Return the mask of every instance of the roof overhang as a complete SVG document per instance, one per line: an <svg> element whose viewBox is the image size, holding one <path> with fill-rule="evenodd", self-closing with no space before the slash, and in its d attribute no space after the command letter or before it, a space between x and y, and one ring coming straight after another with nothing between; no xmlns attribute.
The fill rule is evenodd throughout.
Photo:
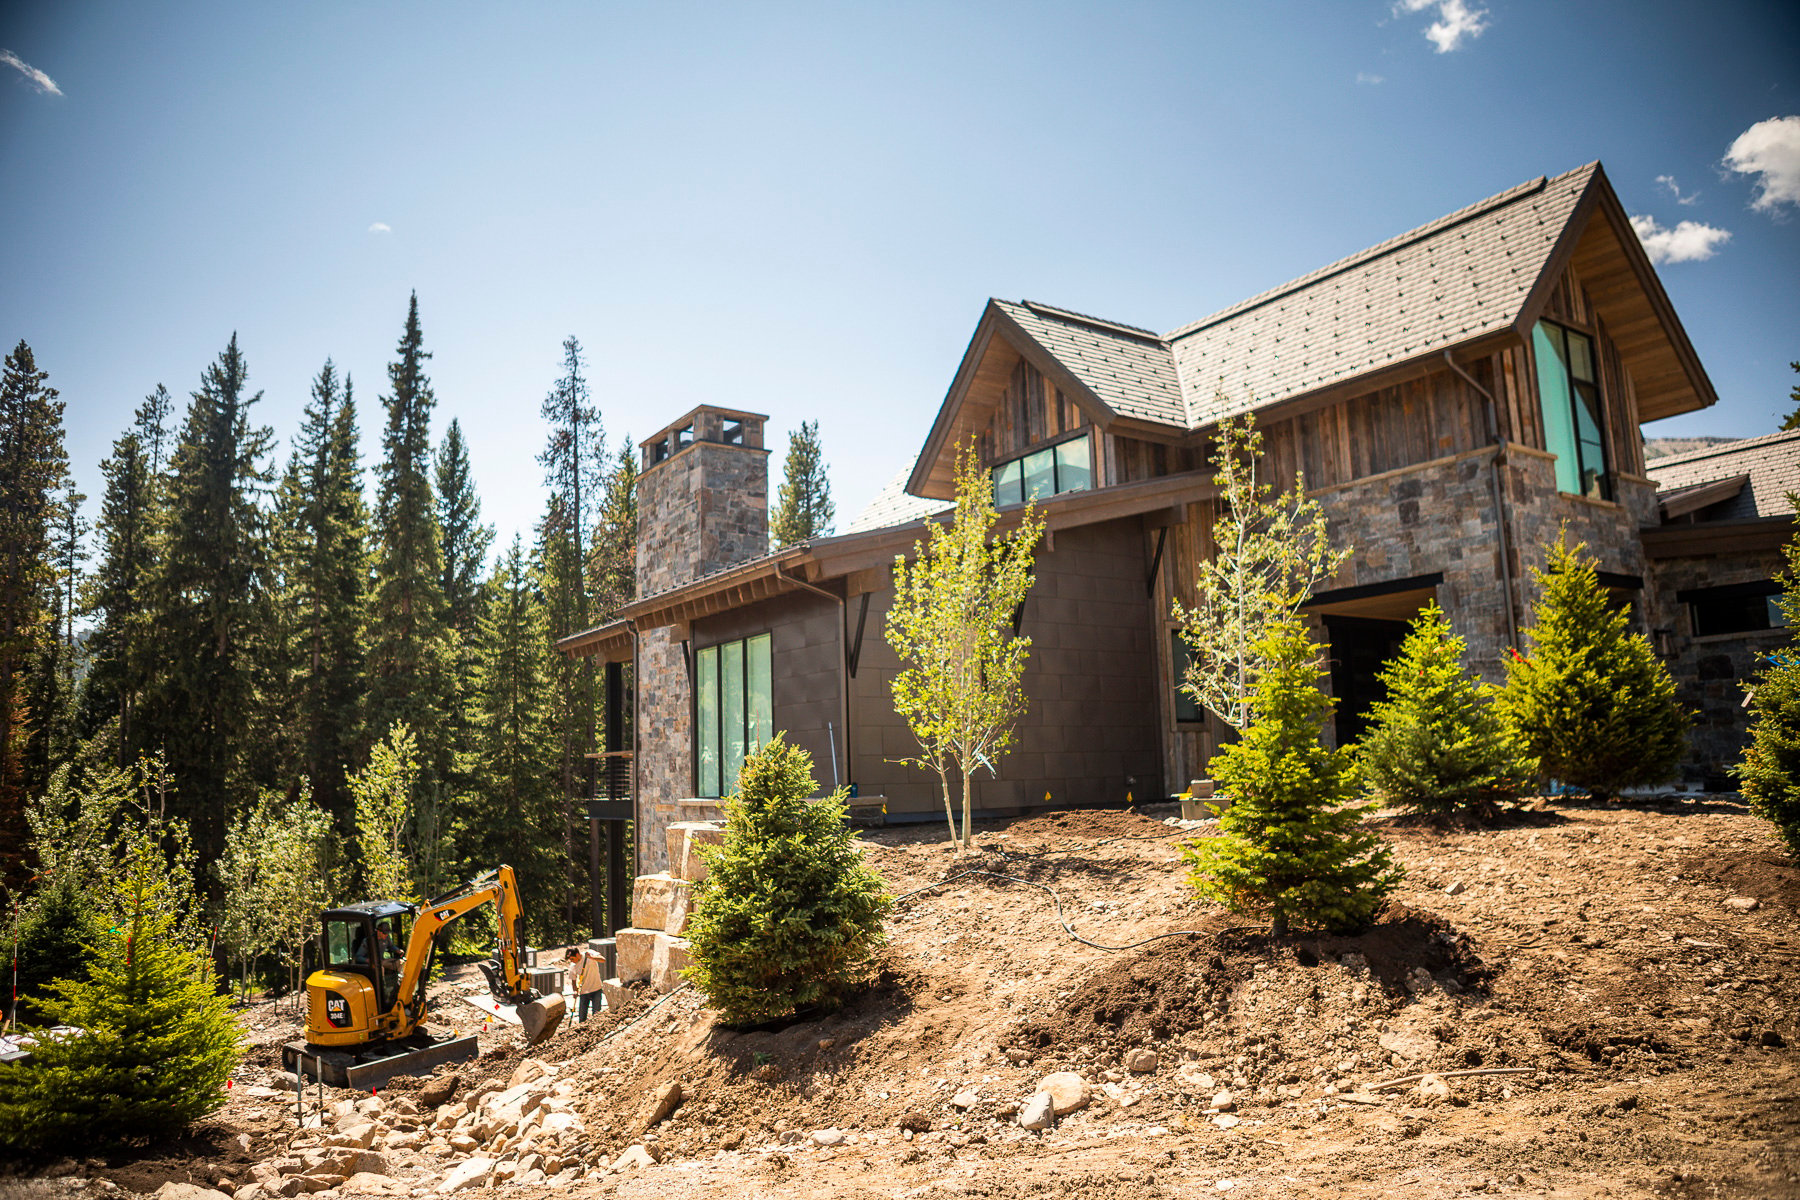
<svg viewBox="0 0 1800 1200"><path fill-rule="evenodd" d="M927 534L927 525L951 521L954 510L913 522L859 533L819 539L793 546L624 606L612 622L557 640L554 648L567 655L617 661L630 658L635 631L687 624L697 620L804 589L847 595L854 592L849 576L887 565L910 552ZM1101 489L1064 493L1036 504L1050 532L1172 509L1179 505L1215 498L1218 492L1209 472L1195 471ZM1017 528L1028 508L1022 504L1000 508L994 532L1003 535Z"/></svg>
<svg viewBox="0 0 1800 1200"><path fill-rule="evenodd" d="M1692 485L1659 494L1659 507L1662 519L1666 522L1698 511L1715 504L1734 499L1750 481L1749 474L1740 474L1726 478Z"/></svg>
<svg viewBox="0 0 1800 1200"><path fill-rule="evenodd" d="M1791 518L1777 516L1727 521L1706 521L1684 524L1644 527L1639 531L1646 557L1653 559L1692 558L1764 552L1775 553L1781 551L1794 536L1797 522Z"/></svg>
<svg viewBox="0 0 1800 1200"><path fill-rule="evenodd" d="M957 447L981 433L1002 401L1016 364L1022 359L1031 364L1083 411L1094 424L1104 430L1114 427L1120 416L990 298L907 482L906 492L920 497L951 500L955 497L955 456Z"/></svg>
<svg viewBox="0 0 1800 1200"><path fill-rule="evenodd" d="M1717 402L1716 392L1603 169L1597 168L1520 311L1514 328L1519 337L1528 339L1566 267L1573 267L1621 357L1635 387L1640 421L1648 422L1709 407Z"/></svg>

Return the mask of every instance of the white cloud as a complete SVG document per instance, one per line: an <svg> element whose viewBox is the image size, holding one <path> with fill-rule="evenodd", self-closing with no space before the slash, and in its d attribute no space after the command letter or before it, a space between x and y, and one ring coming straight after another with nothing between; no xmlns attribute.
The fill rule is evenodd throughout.
<svg viewBox="0 0 1800 1200"><path fill-rule="evenodd" d="M1630 217L1631 226L1654 264L1709 260L1731 236L1728 230L1689 220L1683 220L1671 229L1662 227L1651 215Z"/></svg>
<svg viewBox="0 0 1800 1200"><path fill-rule="evenodd" d="M1438 18L1427 28L1425 35L1434 45L1439 53L1447 53L1458 49L1466 42L1480 35L1487 27L1488 10L1469 6L1468 0L1397 0L1394 10L1396 14L1411 14L1435 9Z"/></svg>
<svg viewBox="0 0 1800 1200"><path fill-rule="evenodd" d="M1680 205L1690 206L1698 202L1699 193L1683 194L1675 178L1671 175L1658 175L1654 181L1666 188Z"/></svg>
<svg viewBox="0 0 1800 1200"><path fill-rule="evenodd" d="M1800 115L1766 119L1757 123L1736 138L1726 153L1724 163L1736 173L1759 175L1758 190L1751 207L1760 211L1774 211L1784 204L1800 206Z"/></svg>
<svg viewBox="0 0 1800 1200"><path fill-rule="evenodd" d="M1355 82L1359 84L1378 85L1385 82L1385 77L1380 75L1367 72L1358 72L1355 77Z"/></svg>
<svg viewBox="0 0 1800 1200"><path fill-rule="evenodd" d="M59 96L63 94L55 81L44 72L23 61L9 50L0 50L0 63L18 70L29 84L39 93Z"/></svg>
<svg viewBox="0 0 1800 1200"><path fill-rule="evenodd" d="M374 234L387 234L392 232L391 226L384 222L377 221L371 224L368 228L367 232Z"/></svg>

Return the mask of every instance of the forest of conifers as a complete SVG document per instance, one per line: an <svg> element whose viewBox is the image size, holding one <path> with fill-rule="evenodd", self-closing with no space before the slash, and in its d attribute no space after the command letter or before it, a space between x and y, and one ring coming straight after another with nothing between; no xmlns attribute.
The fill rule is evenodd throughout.
<svg viewBox="0 0 1800 1200"><path fill-rule="evenodd" d="M325 360L284 454L271 429L258 425L246 350L232 337L183 406L159 383L112 444L91 529L70 472L53 369L21 341L5 360L0 412L0 874L12 900L47 886L37 844L98 793L136 791L135 803L184 823L193 843L194 889L228 922L232 869L252 871L278 853L279 829L306 831L307 893L334 903L374 897L339 893L368 885L429 896L504 861L520 872L532 938L548 942L589 925L585 811L575 800L600 725L600 693L591 664L553 653L552 637L597 623L632 596L636 534L635 463L630 442L609 454L574 337L563 343L563 366L542 407L551 432L540 457L549 498L529 546L518 537L494 554L458 422L433 432L434 397L415 295L378 401L382 432L379 461L363 464L354 383ZM384 834L358 827L374 819L382 793L402 801Z"/></svg>

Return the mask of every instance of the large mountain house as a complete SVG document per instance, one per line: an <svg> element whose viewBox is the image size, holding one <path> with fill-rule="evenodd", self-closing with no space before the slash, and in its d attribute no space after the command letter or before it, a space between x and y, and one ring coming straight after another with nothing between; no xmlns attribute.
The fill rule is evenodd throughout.
<svg viewBox="0 0 1800 1200"><path fill-rule="evenodd" d="M621 687L629 667L636 717L629 745L610 746L636 808L639 870L663 865L663 825L705 811L731 786L747 748L778 729L812 752L824 785L846 784L897 820L941 811L931 775L897 761L917 749L889 698L899 663L881 635L891 594L889 568L952 496L955 448L974 438L1005 514L1035 495L1049 527L1019 627L1034 640L1025 682L1030 708L999 777L976 782L977 805L986 812L1168 796L1204 770L1222 732L1177 689L1183 650L1170 614L1210 550L1215 491L1207 463L1209 436L1223 416L1252 410L1267 439L1265 468L1280 483L1300 472L1353 557L1308 608L1320 635L1330 640L1338 739L1353 738L1373 697L1374 675L1423 603L1435 597L1469 641L1471 664L1492 680L1529 614L1531 569L1563 526L1600 556L1606 582L1677 655L1693 632L1669 625L1643 532L1669 514L1643 464L1641 423L1711 406L1715 392L1599 164L1527 182L1165 335L1034 302L989 301L914 463L845 534L767 552L767 458L760 415L702 406L641 444L639 598L608 624L564 638L560 650L605 661Z"/></svg>

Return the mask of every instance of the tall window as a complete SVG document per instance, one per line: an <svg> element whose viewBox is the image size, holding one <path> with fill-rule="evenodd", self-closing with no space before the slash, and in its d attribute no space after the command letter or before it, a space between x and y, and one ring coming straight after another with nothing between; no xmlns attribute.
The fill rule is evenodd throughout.
<svg viewBox="0 0 1800 1200"><path fill-rule="evenodd" d="M1605 459L1603 415L1597 377L1593 340L1585 334L1544 320L1534 327L1533 341L1547 450L1556 456L1555 473L1559 491L1610 500L1611 486Z"/></svg>
<svg viewBox="0 0 1800 1200"><path fill-rule="evenodd" d="M696 654L696 705L697 795L716 798L735 788L745 755L772 737L772 689L771 634L765 633L745 639L707 647Z"/></svg>
<svg viewBox="0 0 1800 1200"><path fill-rule="evenodd" d="M1087 489L1093 485L1089 437L1082 435L996 466L992 471L996 506L1016 504L1046 496Z"/></svg>

